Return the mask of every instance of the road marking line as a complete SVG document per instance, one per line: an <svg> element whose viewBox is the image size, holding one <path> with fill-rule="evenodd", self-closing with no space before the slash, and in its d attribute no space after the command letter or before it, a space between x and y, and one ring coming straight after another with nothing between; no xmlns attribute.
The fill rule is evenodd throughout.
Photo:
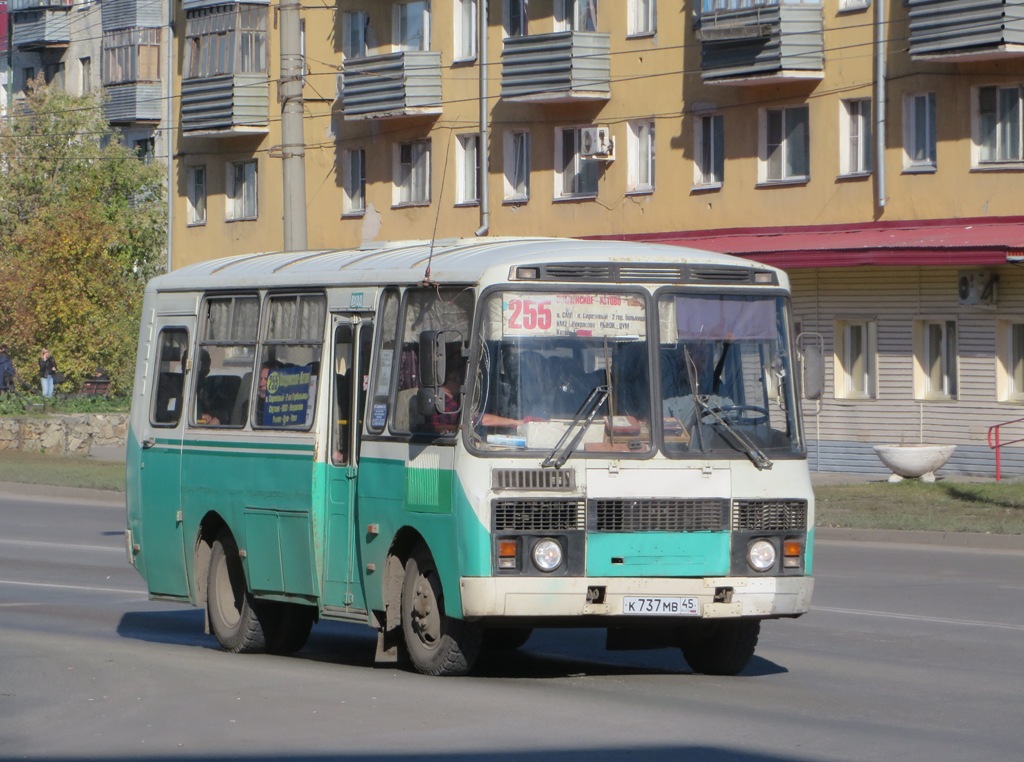
<svg viewBox="0 0 1024 762"><path fill-rule="evenodd" d="M67 590L129 594L143 596L148 594L144 591L135 589L124 589L84 586L68 585L45 583L26 582L9 580L0 580L0 585L6 585L30 587L36 587Z"/></svg>
<svg viewBox="0 0 1024 762"><path fill-rule="evenodd" d="M811 610L823 611L833 613L896 619L945 624L951 624L1013 630L1014 631L1024 631L1024 625L1019 625L1004 623L975 620L966 620L887 612L824 607L818 606L812 606Z"/></svg>

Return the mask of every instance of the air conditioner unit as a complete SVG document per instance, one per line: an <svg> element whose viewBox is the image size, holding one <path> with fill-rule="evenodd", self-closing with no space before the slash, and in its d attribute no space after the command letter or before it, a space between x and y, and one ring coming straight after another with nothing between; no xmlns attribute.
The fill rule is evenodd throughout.
<svg viewBox="0 0 1024 762"><path fill-rule="evenodd" d="M957 296L959 305L996 305L997 297L998 275L988 270L971 270L958 272Z"/></svg>
<svg viewBox="0 0 1024 762"><path fill-rule="evenodd" d="M614 158L614 140L611 136L609 128L605 127L585 127L580 130L580 156L610 160Z"/></svg>

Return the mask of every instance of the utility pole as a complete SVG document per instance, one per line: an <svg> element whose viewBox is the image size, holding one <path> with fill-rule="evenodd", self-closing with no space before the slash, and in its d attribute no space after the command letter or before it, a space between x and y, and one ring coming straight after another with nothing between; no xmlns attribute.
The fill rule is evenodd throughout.
<svg viewBox="0 0 1024 762"><path fill-rule="evenodd" d="M304 66L301 47L301 9L300 0L280 0L280 65L279 98L282 110L280 155L283 161L283 221L284 235L283 248L287 251L300 251L307 248L307 231L305 187L303 101L302 93Z"/></svg>

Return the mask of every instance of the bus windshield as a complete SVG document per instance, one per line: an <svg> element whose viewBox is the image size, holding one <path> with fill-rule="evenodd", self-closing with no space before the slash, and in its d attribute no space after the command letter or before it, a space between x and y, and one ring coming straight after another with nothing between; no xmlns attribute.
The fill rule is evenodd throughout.
<svg viewBox="0 0 1024 762"><path fill-rule="evenodd" d="M793 371L788 350L788 318L786 301L780 297L663 292L658 301L657 319L649 321L644 293L609 289L605 292L535 291L505 291L491 294L482 302L479 359L472 383L471 444L482 451L542 450L557 466L576 453L647 457L658 447L669 457L747 457L760 469L771 468L771 457L804 452L794 409Z"/></svg>

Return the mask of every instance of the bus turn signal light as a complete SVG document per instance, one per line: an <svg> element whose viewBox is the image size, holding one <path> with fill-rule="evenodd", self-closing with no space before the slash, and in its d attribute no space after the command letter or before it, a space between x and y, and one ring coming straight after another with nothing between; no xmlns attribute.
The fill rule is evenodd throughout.
<svg viewBox="0 0 1024 762"><path fill-rule="evenodd" d="M802 542L798 540L785 540L783 543L783 564L784 568L799 568L800 564L800 558L802 554Z"/></svg>
<svg viewBox="0 0 1024 762"><path fill-rule="evenodd" d="M513 569L517 568L517 561L518 545L516 541L512 539L500 539L498 542L498 569Z"/></svg>

